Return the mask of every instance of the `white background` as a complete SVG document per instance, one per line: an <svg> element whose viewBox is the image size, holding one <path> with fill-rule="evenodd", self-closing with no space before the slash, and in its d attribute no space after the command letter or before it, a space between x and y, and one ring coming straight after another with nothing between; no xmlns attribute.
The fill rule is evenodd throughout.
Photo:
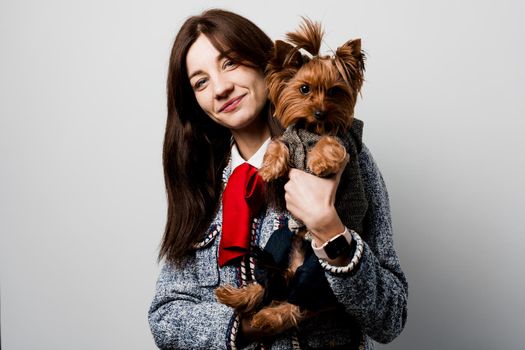
<svg viewBox="0 0 525 350"><path fill-rule="evenodd" d="M524 138L525 96L524 3L520 1L262 1L258 2L238 1L193 2L190 6L180 1L0 1L0 278L2 349L155 349L146 320L158 270L155 258L164 227L166 210L161 157L165 113L165 81L169 54L175 34L185 18L209 7L226 7L250 18L273 38L282 38L285 32L295 29L301 14L323 22L327 31L325 51L359 36L368 55L365 87L357 108L357 117L365 121L365 140L379 164L390 191L397 251L409 282L409 318L404 333L393 342L378 349L522 349L525 311L523 268L525 264L524 183L525 175Z"/></svg>

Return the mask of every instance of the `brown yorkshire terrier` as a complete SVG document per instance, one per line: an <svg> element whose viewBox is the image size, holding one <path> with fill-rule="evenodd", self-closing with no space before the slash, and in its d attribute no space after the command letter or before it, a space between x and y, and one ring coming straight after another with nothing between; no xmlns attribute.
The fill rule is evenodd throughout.
<svg viewBox="0 0 525 350"><path fill-rule="evenodd" d="M341 180L336 201L336 207L343 223L348 227L359 227L366 210L366 201L362 195L362 188L355 189L358 175L351 175L350 164L357 153L351 130L357 127L354 123L363 123L353 118L355 103L363 82L364 62L360 39L349 40L336 50L334 56L320 56L319 52L323 35L320 25L305 18L298 31L286 34L289 42L276 41L265 73L271 102L275 105L275 116L285 130L282 136L272 141L265 155L263 165L258 172L269 185L279 183L281 188L276 198L280 198L280 208L284 200L282 186L291 166L325 178L336 173L346 164ZM332 305L321 305L289 296L308 295L309 291L298 293L293 288L301 288L301 282L294 281L294 277L310 258L309 269L314 268L323 279L324 275L314 264L319 264L309 244L305 244L305 228L293 227L289 250L287 254L286 265L278 274L273 268L266 269L263 278L256 278L258 282L239 289L229 286L219 287L216 292L219 301L236 309L239 313L251 315L251 327L280 332L292 327L297 327L309 311L328 310L337 303L334 297L317 299L329 299ZM273 265L267 253L256 253L257 265ZM362 201L349 210L348 206L357 199ZM275 291L269 294L269 288ZM352 160L347 163L348 156Z"/></svg>

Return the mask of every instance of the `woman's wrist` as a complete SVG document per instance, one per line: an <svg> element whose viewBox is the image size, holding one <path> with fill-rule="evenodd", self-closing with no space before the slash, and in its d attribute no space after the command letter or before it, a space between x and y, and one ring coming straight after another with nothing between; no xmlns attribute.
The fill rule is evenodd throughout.
<svg viewBox="0 0 525 350"><path fill-rule="evenodd" d="M339 217L335 208L332 206L323 213L317 217L315 222L308 226L309 231L311 232L318 246L322 245L330 239L344 231L345 227Z"/></svg>
<svg viewBox="0 0 525 350"><path fill-rule="evenodd" d="M354 270L359 264L364 252L364 244L363 240L358 233L352 230L349 230L351 234L352 238L350 245L349 257L351 257L348 263L341 263L337 261L327 259L319 258L322 267L329 272L336 274L345 274L350 272Z"/></svg>
<svg viewBox="0 0 525 350"><path fill-rule="evenodd" d="M316 223L308 228L311 234L312 241L316 247L320 247L333 238L343 233L346 228L340 219L335 207L330 207L324 214L320 215ZM326 259L327 263L333 266L345 266L350 262L351 258L347 253L334 259Z"/></svg>
<svg viewBox="0 0 525 350"><path fill-rule="evenodd" d="M314 252L317 257L322 260L333 266L345 266L349 264L353 253L351 248L352 248L354 242L351 233L345 226L343 231L336 235L331 239L321 244L310 232L308 237L311 241L311 245Z"/></svg>

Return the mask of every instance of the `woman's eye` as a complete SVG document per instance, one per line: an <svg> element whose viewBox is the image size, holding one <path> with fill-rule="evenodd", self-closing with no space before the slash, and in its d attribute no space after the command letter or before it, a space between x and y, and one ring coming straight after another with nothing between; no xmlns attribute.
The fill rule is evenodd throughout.
<svg viewBox="0 0 525 350"><path fill-rule="evenodd" d="M299 89L301 93L301 94L305 95L309 93L310 91L310 89L308 85L304 84L302 85L301 85Z"/></svg>
<svg viewBox="0 0 525 350"><path fill-rule="evenodd" d="M223 69L226 69L234 67L237 65L236 62L230 59L226 59L223 64Z"/></svg>
<svg viewBox="0 0 525 350"><path fill-rule="evenodd" d="M199 79L194 85L194 89L197 90L201 89L204 85L206 83L206 79L202 78L203 79Z"/></svg>

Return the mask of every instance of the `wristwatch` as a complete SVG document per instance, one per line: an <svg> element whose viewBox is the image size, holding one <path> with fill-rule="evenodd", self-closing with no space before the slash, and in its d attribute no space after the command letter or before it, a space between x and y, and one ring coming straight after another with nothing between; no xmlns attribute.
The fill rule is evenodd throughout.
<svg viewBox="0 0 525 350"><path fill-rule="evenodd" d="M343 255L349 253L351 246L352 240L352 236L348 229L346 226L344 232L340 233L329 240L319 247L316 246L314 240L311 240L311 245L313 250L317 257L325 260L330 259L334 259Z"/></svg>

